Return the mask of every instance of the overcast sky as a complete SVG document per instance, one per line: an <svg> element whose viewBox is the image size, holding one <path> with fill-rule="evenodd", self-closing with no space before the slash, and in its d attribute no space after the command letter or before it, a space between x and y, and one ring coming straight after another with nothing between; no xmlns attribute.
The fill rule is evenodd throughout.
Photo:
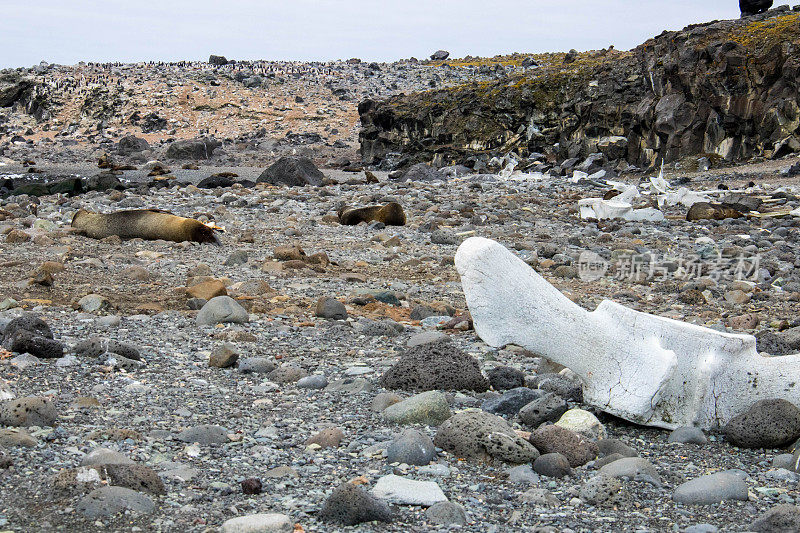
<svg viewBox="0 0 800 533"><path fill-rule="evenodd" d="M212 52L233 59L271 59L324 60L357 57L367 60L388 61L415 56L421 59L438 49L449 50L454 58L469 55L491 56L501 53L599 49L612 44L619 49L631 48L666 29L679 29L691 23L739 17L737 0L564 0L560 1L512 0L341 0L212 0L141 0L137 2L113 0L0 0L0 67L30 66L43 60L53 63L74 64L79 61L206 60Z"/></svg>

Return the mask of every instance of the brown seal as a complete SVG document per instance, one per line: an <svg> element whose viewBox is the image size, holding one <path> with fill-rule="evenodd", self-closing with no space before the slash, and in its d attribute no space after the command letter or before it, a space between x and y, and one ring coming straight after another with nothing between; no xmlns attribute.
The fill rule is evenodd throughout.
<svg viewBox="0 0 800 533"><path fill-rule="evenodd" d="M339 220L342 225L356 225L362 222L367 222L376 221L384 223L385 225L402 226L406 224L406 217L402 207L397 202L391 202L383 206L371 206L351 209L343 208L338 212Z"/></svg>
<svg viewBox="0 0 800 533"><path fill-rule="evenodd" d="M686 221L693 221L709 219L712 220L723 220L727 218L740 218L746 216L731 206L726 204L715 204L707 202L697 202L691 206L686 216Z"/></svg>
<svg viewBox="0 0 800 533"><path fill-rule="evenodd" d="M213 229L197 220L177 216L165 211L149 209L120 211L108 214L94 213L81 209L73 217L71 225L79 233L95 239L101 239L115 235L121 238L140 238L150 240L165 240L178 242L189 241L205 243L221 244Z"/></svg>

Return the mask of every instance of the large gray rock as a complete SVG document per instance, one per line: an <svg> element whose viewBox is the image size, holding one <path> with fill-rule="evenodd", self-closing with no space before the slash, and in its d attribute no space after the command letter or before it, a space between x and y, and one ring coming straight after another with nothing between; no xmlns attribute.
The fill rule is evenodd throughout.
<svg viewBox="0 0 800 533"><path fill-rule="evenodd" d="M624 457L608 464L599 469L599 473L608 477L636 479L645 481L657 487L661 487L661 483L660 476L654 466L647 459L636 457Z"/></svg>
<svg viewBox="0 0 800 533"><path fill-rule="evenodd" d="M676 502L685 504L708 505L730 500L739 500L746 501L748 497L748 488L746 483L737 475L727 472L721 472L713 474L705 475L686 482L677 487L672 497Z"/></svg>
<svg viewBox="0 0 800 533"><path fill-rule="evenodd" d="M17 330L10 335L6 336L3 346L9 350L18 353L28 353L42 359L56 359L61 358L64 354L64 347L60 342L53 339L38 335L32 332L25 330Z"/></svg>
<svg viewBox="0 0 800 533"><path fill-rule="evenodd" d="M249 321L249 314L239 303L229 296L217 296L208 301L201 309L198 313L195 320L198 326L202 326L213 325L221 323L245 323Z"/></svg>
<svg viewBox="0 0 800 533"><path fill-rule="evenodd" d="M124 511L143 514L151 514L155 509L155 504L148 496L128 488L113 486L105 486L94 490L77 503L77 510L90 519L112 516Z"/></svg>
<svg viewBox="0 0 800 533"><path fill-rule="evenodd" d="M309 158L303 157L282 157L275 163L262 172L256 182L263 183L267 183L275 185L302 186L309 185L317 186L321 185L324 175Z"/></svg>
<svg viewBox="0 0 800 533"><path fill-rule="evenodd" d="M335 489L326 501L319 515L320 519L326 522L348 526L356 525L361 523L374 521L391 522L394 514L385 502L371 495L359 486L348 483L344 483Z"/></svg>
<svg viewBox="0 0 800 533"><path fill-rule="evenodd" d="M724 428L725 438L735 446L746 448L778 448L787 445L800 437L800 409L789 401L782 399L771 399L758 401L750 407L747 411L731 419Z"/></svg>
<svg viewBox="0 0 800 533"><path fill-rule="evenodd" d="M36 396L29 396L0 402L0 425L20 427L35 426L51 426L55 425L58 418L58 412L54 404L49 398Z"/></svg>
<svg viewBox="0 0 800 533"><path fill-rule="evenodd" d="M451 414L448 401L445 395L438 391L426 391L389 406L383 411L383 415L387 422L404 425L411 424L418 424L437 425L450 418Z"/></svg>
<svg viewBox="0 0 800 533"><path fill-rule="evenodd" d="M327 297L323 297L318 300L315 310L315 316L333 320L347 320L348 314L345 305L337 300Z"/></svg>
<svg viewBox="0 0 800 533"><path fill-rule="evenodd" d="M388 463L402 463L421 466L429 464L436 456L436 450L433 442L428 436L417 430L411 429L407 429L396 439L388 446L386 453L386 458Z"/></svg>
<svg viewBox="0 0 800 533"><path fill-rule="evenodd" d="M441 390L471 390L482 392L488 390L488 382L481 372L478 361L449 342L443 341L416 346L405 351L398 362L381 377L381 385L389 389L398 389L410 391Z"/></svg>
<svg viewBox="0 0 800 533"><path fill-rule="evenodd" d="M471 410L458 413L443 423L439 428L434 439L435 445L460 458L476 461L484 461L494 459L514 464L521 464L534 461L539 455L539 451L530 443L516 434L511 426L502 418L483 411Z"/></svg>
<svg viewBox="0 0 800 533"><path fill-rule="evenodd" d="M27 331L36 335L52 339L54 338L52 331L45 321L38 317L32 314L27 313L13 319L7 324L3 330L3 337L4 339L12 335L21 330Z"/></svg>
<svg viewBox="0 0 800 533"><path fill-rule="evenodd" d="M557 452L555 453L547 453L542 455L535 460L533 464L533 470L539 474L548 477L560 478L571 475L572 471L569 462L565 456Z"/></svg>
<svg viewBox="0 0 800 533"><path fill-rule="evenodd" d="M410 167L397 178L401 181L434 181L438 180L442 181L446 181L447 177L439 171L424 163L420 163Z"/></svg>
<svg viewBox="0 0 800 533"><path fill-rule="evenodd" d="M427 509L425 515L427 521L433 524L447 526L453 525L464 526L467 522L466 510L461 505L447 501L436 503Z"/></svg>
<svg viewBox="0 0 800 533"><path fill-rule="evenodd" d="M124 156L150 149L150 145L145 139L136 137L133 135L129 135L120 139L117 148L117 152Z"/></svg>
<svg viewBox="0 0 800 533"><path fill-rule="evenodd" d="M213 154L214 150L222 144L218 140L206 138L176 141L169 145L166 152L166 158L170 159L181 160L194 159L192 160L209 159Z"/></svg>

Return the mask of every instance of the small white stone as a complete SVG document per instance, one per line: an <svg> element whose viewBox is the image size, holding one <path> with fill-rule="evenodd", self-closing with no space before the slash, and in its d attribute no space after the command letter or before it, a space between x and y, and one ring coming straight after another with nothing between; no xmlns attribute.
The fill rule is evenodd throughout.
<svg viewBox="0 0 800 533"><path fill-rule="evenodd" d="M448 500L438 484L432 481L416 481L392 474L380 478L372 490L373 495L388 502L403 505L418 505L428 507L436 503Z"/></svg>
<svg viewBox="0 0 800 533"><path fill-rule="evenodd" d="M223 523L220 530L221 533L291 533L293 530L293 522L287 515L272 513L270 514L257 514L244 516L230 519Z"/></svg>
<svg viewBox="0 0 800 533"><path fill-rule="evenodd" d="M572 409L565 412L555 424L592 439L601 439L606 437L606 430L600 421L591 412L580 409Z"/></svg>

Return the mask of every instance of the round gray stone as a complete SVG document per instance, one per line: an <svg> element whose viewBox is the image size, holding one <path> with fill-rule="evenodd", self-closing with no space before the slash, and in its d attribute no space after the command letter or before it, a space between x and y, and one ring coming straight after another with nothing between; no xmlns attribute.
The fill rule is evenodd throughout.
<svg viewBox="0 0 800 533"><path fill-rule="evenodd" d="M155 504L151 498L144 494L128 488L113 486L105 486L94 490L80 500L77 506L77 510L90 519L112 516L124 511L129 511L142 514L151 514L155 509Z"/></svg>
<svg viewBox="0 0 800 533"><path fill-rule="evenodd" d="M205 445L212 444L225 444L229 442L227 435L227 430L220 426L207 424L192 427L184 430L177 435L178 440L189 443L197 443Z"/></svg>
<svg viewBox="0 0 800 533"><path fill-rule="evenodd" d="M196 324L199 326L215 325L221 323L245 323L249 321L249 316L247 311L237 302L229 296L217 296L208 301L198 313L196 319Z"/></svg>
<svg viewBox="0 0 800 533"><path fill-rule="evenodd" d="M728 472L720 472L713 474L705 475L686 482L677 487L673 495L674 501L685 504L696 505L708 505L730 500L739 500L746 501L748 497L748 488L746 483L738 476Z"/></svg>
<svg viewBox="0 0 800 533"><path fill-rule="evenodd" d="M433 524L447 526L453 525L464 526L467 522L466 510L459 504L447 501L448 502L440 502L433 505L427 509L425 514L427 521Z"/></svg>
<svg viewBox="0 0 800 533"><path fill-rule="evenodd" d="M436 456L436 452L435 447L432 441L428 436L417 430L411 429L407 429L396 439L388 446L386 459L388 463L404 463L410 465L414 465L421 466L429 464Z"/></svg>
<svg viewBox="0 0 800 533"><path fill-rule="evenodd" d="M707 438L701 429L696 427L686 426L677 428L671 432L668 438L668 443L683 443L703 445L707 443Z"/></svg>

